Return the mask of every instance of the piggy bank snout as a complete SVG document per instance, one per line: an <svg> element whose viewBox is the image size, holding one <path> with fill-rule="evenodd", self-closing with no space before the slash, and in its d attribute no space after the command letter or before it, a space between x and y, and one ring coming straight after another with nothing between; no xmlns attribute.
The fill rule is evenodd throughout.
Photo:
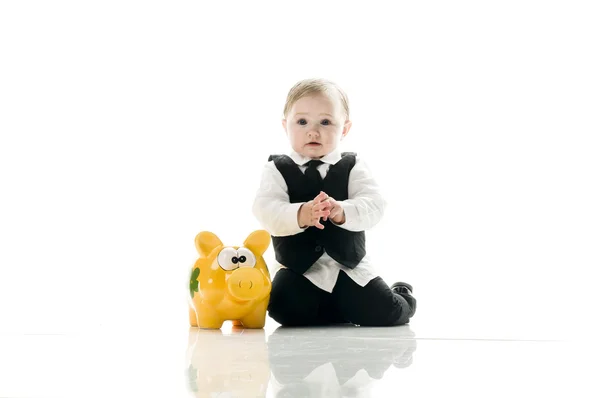
<svg viewBox="0 0 600 398"><path fill-rule="evenodd" d="M263 293L265 288L263 275L258 269L252 268L241 268L234 271L229 278L227 282L229 293L235 298L241 300L250 300L258 297Z"/></svg>

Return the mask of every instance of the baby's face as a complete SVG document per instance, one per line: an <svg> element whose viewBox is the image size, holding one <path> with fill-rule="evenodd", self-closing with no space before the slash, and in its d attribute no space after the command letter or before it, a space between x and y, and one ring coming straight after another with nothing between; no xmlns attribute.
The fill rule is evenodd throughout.
<svg viewBox="0 0 600 398"><path fill-rule="evenodd" d="M283 126L286 131L293 149L300 154L317 160L335 150L343 137L348 133L351 123L346 119L340 103L324 95L305 96L295 102L283 122Z"/></svg>

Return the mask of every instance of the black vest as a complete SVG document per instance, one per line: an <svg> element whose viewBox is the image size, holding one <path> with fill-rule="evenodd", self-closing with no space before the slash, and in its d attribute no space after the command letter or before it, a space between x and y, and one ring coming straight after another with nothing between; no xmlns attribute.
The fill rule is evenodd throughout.
<svg viewBox="0 0 600 398"><path fill-rule="evenodd" d="M310 268L322 255L324 251L336 261L351 269L356 267L366 254L364 231L358 232L349 231L335 225L329 219L325 222L321 221L325 228L321 230L315 227L309 227L303 232L289 236L272 237L275 254L278 262L298 273L302 274ZM298 166L288 155L270 155L269 160L273 160L276 167L282 175L287 185L290 203L306 202L315 198L320 192L312 192L306 182L306 178ZM348 200L348 187L349 175L356 162L356 153L343 152L341 160L334 165L330 165L328 172L323 180L324 192L339 201Z"/></svg>

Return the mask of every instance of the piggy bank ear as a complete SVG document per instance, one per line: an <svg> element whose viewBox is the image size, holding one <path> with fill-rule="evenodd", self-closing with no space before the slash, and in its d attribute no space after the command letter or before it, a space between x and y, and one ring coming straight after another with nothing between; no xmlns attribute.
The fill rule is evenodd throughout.
<svg viewBox="0 0 600 398"><path fill-rule="evenodd" d="M195 245L198 252L201 256L206 257L211 253L213 249L219 246L223 245L220 239L213 233L207 231L203 231L198 234L195 239Z"/></svg>
<svg viewBox="0 0 600 398"><path fill-rule="evenodd" d="M261 256L267 249L269 245L271 240L270 235L267 231L263 230L258 230L251 233L246 239L243 245L247 248L251 250L257 255Z"/></svg>

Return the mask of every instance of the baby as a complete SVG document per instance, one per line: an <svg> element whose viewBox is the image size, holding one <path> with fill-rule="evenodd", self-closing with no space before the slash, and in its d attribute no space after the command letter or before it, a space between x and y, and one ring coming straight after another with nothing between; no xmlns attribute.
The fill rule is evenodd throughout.
<svg viewBox="0 0 600 398"><path fill-rule="evenodd" d="M415 313L416 301L412 294L412 285L400 282L394 283L391 288L378 276L366 252L364 231L376 225L381 218L386 204L365 162L354 153L340 152L339 145L351 128L347 95L334 83L321 79L309 79L298 82L290 91L284 108L283 127L287 134L292 148L290 155L271 155L264 169L259 189L253 205L253 214L272 237L276 259L282 266L274 276L268 311L270 317L284 326L301 326L346 323L369 326L405 325Z"/></svg>

